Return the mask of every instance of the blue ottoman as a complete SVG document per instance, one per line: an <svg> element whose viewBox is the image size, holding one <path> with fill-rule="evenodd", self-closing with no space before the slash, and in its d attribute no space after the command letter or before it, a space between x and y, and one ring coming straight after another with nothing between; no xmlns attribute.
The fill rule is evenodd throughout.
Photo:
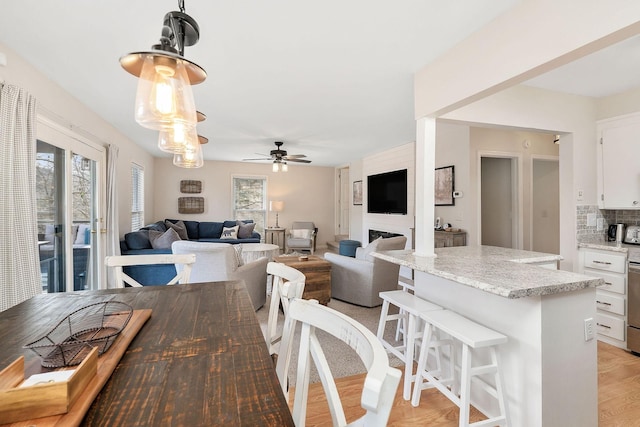
<svg viewBox="0 0 640 427"><path fill-rule="evenodd" d="M355 257L356 249L361 246L361 242L353 240L341 240L339 243L339 254L344 256Z"/></svg>

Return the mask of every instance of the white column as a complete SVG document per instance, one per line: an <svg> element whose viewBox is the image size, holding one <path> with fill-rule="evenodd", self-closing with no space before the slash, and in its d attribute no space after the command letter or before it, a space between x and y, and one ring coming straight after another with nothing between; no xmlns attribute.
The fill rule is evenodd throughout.
<svg viewBox="0 0 640 427"><path fill-rule="evenodd" d="M415 197L415 210L416 214L415 225L415 256L435 256L434 251L434 183L435 157L436 125L436 118L422 118L417 120L416 138Z"/></svg>

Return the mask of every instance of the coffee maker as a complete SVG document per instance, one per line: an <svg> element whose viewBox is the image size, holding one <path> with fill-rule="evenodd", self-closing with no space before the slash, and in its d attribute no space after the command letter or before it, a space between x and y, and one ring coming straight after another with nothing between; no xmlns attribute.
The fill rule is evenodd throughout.
<svg viewBox="0 0 640 427"><path fill-rule="evenodd" d="M625 230L626 226L622 223L618 223L609 225L607 233L607 240L611 242L616 241L614 242L621 243L625 236Z"/></svg>

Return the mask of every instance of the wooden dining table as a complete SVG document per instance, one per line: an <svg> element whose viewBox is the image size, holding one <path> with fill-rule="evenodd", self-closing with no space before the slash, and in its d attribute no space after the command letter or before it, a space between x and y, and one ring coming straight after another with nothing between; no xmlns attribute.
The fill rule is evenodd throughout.
<svg viewBox="0 0 640 427"><path fill-rule="evenodd" d="M20 356L25 356L25 366L39 366L39 356L23 347L47 332L69 313L89 304L109 300L125 302L136 310L151 309L151 315L132 340L110 376L87 410L80 424L87 426L294 426L293 422L247 290L242 280L207 283L48 294L39 295L0 313L0 371Z"/></svg>

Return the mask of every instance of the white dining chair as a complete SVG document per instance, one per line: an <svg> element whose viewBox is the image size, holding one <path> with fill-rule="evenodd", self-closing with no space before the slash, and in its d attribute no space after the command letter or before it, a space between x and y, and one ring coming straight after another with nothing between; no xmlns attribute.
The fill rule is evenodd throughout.
<svg viewBox="0 0 640 427"><path fill-rule="evenodd" d="M119 287L125 287L125 283L133 287L140 287L144 286L123 271L123 267L141 265L170 264L177 264L185 266L181 270L167 285L173 285L179 283L189 283L192 267L195 262L196 258L195 254L147 254L143 255L131 255L109 256L105 257L105 266L113 268L115 281Z"/></svg>
<svg viewBox="0 0 640 427"><path fill-rule="evenodd" d="M271 355L278 354L278 345L282 336L282 332L277 330L277 325L280 313L280 305L285 319L288 311L290 300L294 298L301 298L304 291L306 277L303 273L296 269L281 263L273 262L267 263L267 274L272 275L272 291L267 325L266 340Z"/></svg>
<svg viewBox="0 0 640 427"><path fill-rule="evenodd" d="M325 393L331 414L333 426L358 426L379 427L386 426L389 417L401 376L401 370L390 367L387 353L374 334L361 324L353 319L330 308L321 305L315 300L293 299L290 303L287 317L285 323L276 369L281 385L286 383L290 366L291 351L294 344L296 325L300 324L299 350L292 415L296 426L300 427L305 425L310 372L310 362L312 358L317 370ZM350 346L361 359L367 371L361 396L361 407L366 411L364 415L348 424L344 412L338 391L319 340L316 336L317 329L327 332Z"/></svg>

